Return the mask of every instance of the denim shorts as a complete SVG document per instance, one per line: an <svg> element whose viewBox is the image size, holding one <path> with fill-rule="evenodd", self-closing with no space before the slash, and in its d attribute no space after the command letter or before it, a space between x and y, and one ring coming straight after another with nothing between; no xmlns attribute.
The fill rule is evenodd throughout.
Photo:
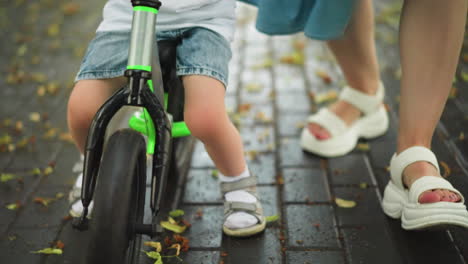
<svg viewBox="0 0 468 264"><path fill-rule="evenodd" d="M228 76L228 65L232 55L229 42L221 35L211 30L199 27L157 32L157 40L180 40L176 50L177 54L176 65L177 75L202 75L214 78L222 82L227 88ZM75 81L90 79L104 79L122 76L127 66L129 45L130 41L130 32L97 32L95 37L90 43L83 59Z"/></svg>

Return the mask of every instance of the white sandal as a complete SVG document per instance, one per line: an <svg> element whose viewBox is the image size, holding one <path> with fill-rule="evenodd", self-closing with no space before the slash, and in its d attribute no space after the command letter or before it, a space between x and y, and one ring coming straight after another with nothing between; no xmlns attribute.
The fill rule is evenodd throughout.
<svg viewBox="0 0 468 264"><path fill-rule="evenodd" d="M309 130L307 124L304 128L301 135L301 147L306 151L325 157L336 157L344 155L348 153L354 149L360 137L368 139L374 138L384 134L387 130L389 125L388 116L385 108L382 104L384 93L384 87L381 82L375 95L371 96L346 86L340 94L339 99L350 103L361 111L364 114L349 127L335 114L326 108L321 108L318 113L311 115L308 119L308 123L315 123L326 129L331 135L330 139L321 140L317 139Z"/></svg>
<svg viewBox="0 0 468 264"><path fill-rule="evenodd" d="M461 193L457 190L446 180L440 177L432 176L424 176L414 181L410 189L405 188L402 181L402 173L407 166L415 162L422 161L429 162L439 170L438 162L432 151L424 147L419 146L415 146L409 148L397 155L393 155L390 166L391 170L391 179L385 189L382 205L384 212L389 216L396 219L401 218L402 227L407 230L413 230L424 229L436 226L451 225L457 225L468 228L468 213L464 204L464 198ZM443 201L439 202L422 204L418 202L420 195L424 192L433 189L443 189L448 190L459 195L461 199L459 202L447 202Z"/></svg>

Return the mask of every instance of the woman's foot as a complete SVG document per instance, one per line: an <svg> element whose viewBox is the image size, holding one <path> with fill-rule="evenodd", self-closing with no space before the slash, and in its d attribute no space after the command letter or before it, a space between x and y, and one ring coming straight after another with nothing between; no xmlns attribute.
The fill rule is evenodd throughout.
<svg viewBox="0 0 468 264"><path fill-rule="evenodd" d="M411 164L404 169L403 174L403 181L404 185L410 188L414 181L415 181L423 176L429 175L439 177L441 177L437 170L434 166L427 162L423 161L419 161ZM425 192L420 195L418 199L419 203L433 203L442 201L449 202L458 202L462 199L456 194L448 190L440 189L434 189Z"/></svg>
<svg viewBox="0 0 468 264"><path fill-rule="evenodd" d="M345 122L348 127L352 125L352 123L356 121L361 115L361 111L357 108L351 104L343 100L339 100L328 107L328 109L336 115ZM331 134L326 129L315 123L309 123L308 128L311 134L315 136L319 140L325 140L330 138Z"/></svg>

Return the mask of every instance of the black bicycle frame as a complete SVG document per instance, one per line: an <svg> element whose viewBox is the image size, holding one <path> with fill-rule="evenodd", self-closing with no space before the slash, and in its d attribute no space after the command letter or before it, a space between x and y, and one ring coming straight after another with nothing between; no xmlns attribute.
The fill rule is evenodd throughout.
<svg viewBox="0 0 468 264"><path fill-rule="evenodd" d="M136 106L146 108L154 124L156 145L153 157L151 206L153 217L157 216L162 197L162 188L165 184L158 184L157 188L155 183L162 183L166 176L169 168L169 159L171 151L171 138L172 121L164 108L164 90L155 34L156 15L161 3L157 0L132 0L134 11L131 42L129 54L129 65L124 75L128 78L128 84L108 99L98 111L93 120L88 133L84 158L83 182L81 196L84 209L82 216L73 225L79 229L86 229L87 224L86 217L88 213L88 208L93 196L102 154L106 129L112 117L124 106ZM140 227L140 232L154 235L155 227ZM148 87L149 79L153 83L154 93ZM145 8L153 11L148 13Z"/></svg>

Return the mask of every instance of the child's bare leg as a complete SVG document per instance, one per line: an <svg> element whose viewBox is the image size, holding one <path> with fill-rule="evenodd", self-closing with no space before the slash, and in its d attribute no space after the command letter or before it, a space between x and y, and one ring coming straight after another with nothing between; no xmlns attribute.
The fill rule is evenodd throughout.
<svg viewBox="0 0 468 264"><path fill-rule="evenodd" d="M400 116L397 151L398 153L412 146L422 146L430 148L432 136L439 120L449 93L463 39L466 16L467 0L438 1L440 0L414 1L407 0L404 4L400 28L400 43L402 71L401 87ZM409 187L417 179L424 175L439 175L433 166L425 162L417 162L408 166L404 173L404 182ZM420 196L420 202L456 201L460 199L457 195L446 190L438 190L434 192L426 192Z"/></svg>
<svg viewBox="0 0 468 264"><path fill-rule="evenodd" d="M374 39L374 25L372 4L371 0L358 1L354 15L343 37L339 39L333 40L326 42L333 53L342 71L349 86L364 93L372 95L376 93L380 78L375 46ZM329 106L329 109L340 117L346 124L351 125L354 121L358 119L361 113L356 107L344 101L339 101ZM327 139L331 137L328 131L317 124L311 123L308 127L312 134L318 139Z"/></svg>
<svg viewBox="0 0 468 264"><path fill-rule="evenodd" d="M88 131L94 116L103 103L112 95L115 90L125 85L126 80L123 76L118 78L101 80L82 80L77 82L71 94L69 99L67 112L68 126L71 134L79 151L83 154L88 133Z"/></svg>
<svg viewBox="0 0 468 264"><path fill-rule="evenodd" d="M206 149L221 173L221 181L233 181L250 176L244 157L242 140L237 130L233 125L228 116L224 105L225 88L223 84L217 80L209 77L196 75L183 76L185 91L185 113L184 118L187 125L193 135L204 143ZM228 217L224 225L234 229L245 228L255 225L259 221L253 215L242 212L235 212ZM245 191L240 190L226 193L224 198L228 201L236 201L250 203L254 203L257 201L256 197Z"/></svg>
<svg viewBox="0 0 468 264"><path fill-rule="evenodd" d="M246 168L242 141L238 132L228 117L224 103L225 89L223 84L217 80L208 77L196 75L190 75L183 78L185 89L185 114L184 119L192 134L204 143L206 149L218 169L223 175L230 176L235 176L241 174Z"/></svg>

